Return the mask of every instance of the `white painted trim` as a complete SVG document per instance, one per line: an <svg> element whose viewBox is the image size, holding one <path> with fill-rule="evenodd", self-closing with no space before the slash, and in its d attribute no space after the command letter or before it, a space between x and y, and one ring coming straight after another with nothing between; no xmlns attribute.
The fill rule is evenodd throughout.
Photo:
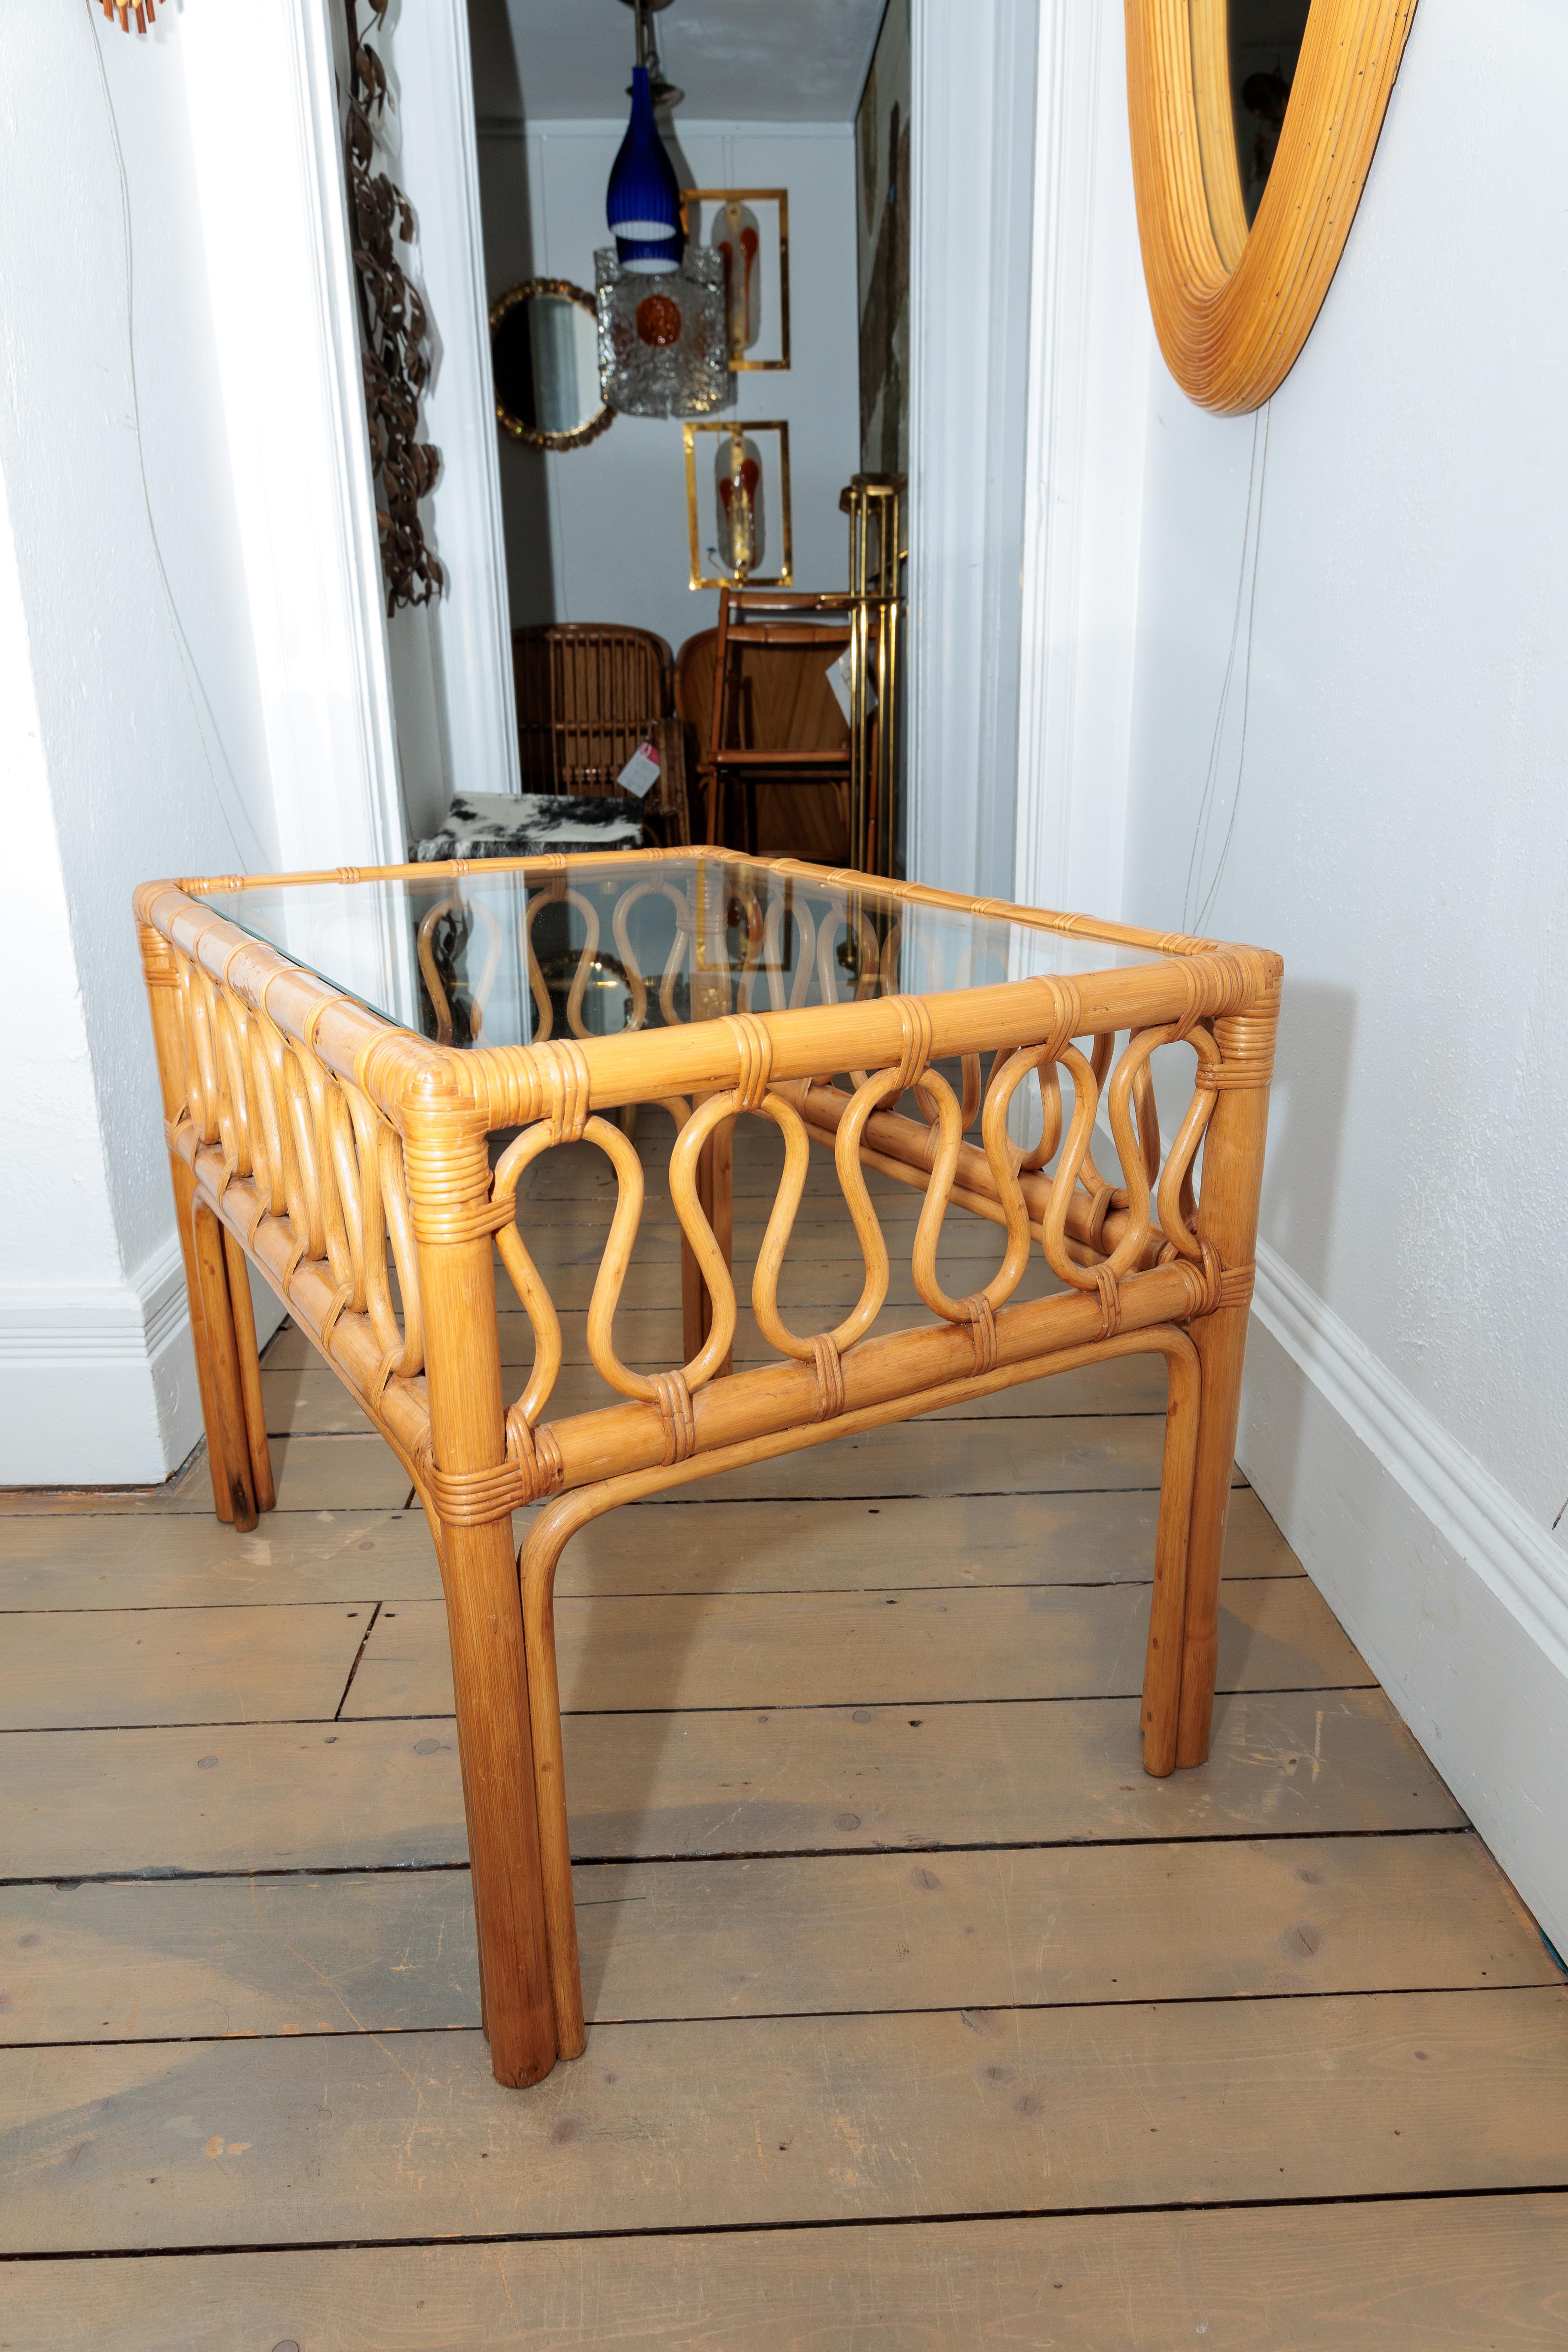
<svg viewBox="0 0 1568 2352"><path fill-rule="evenodd" d="M161 1483L202 1435L182 1261L176 1238L172 1234L132 1276L116 1285L6 1286L0 1293L0 1485L149 1485Z"/></svg>
<svg viewBox="0 0 1568 2352"><path fill-rule="evenodd" d="M1474 1455L1462 1447L1327 1304L1310 1288L1266 1242L1258 1241L1254 1312L1354 1434L1521 1624L1559 1671L1568 1677L1568 1560L1547 1529L1534 1521Z"/></svg>
<svg viewBox="0 0 1568 2352"><path fill-rule="evenodd" d="M1024 902L1116 917L1121 914L1148 392L1153 341L1138 246L1128 143L1121 0L1047 0L1040 11L1034 242L1023 563L1016 893Z"/></svg>
<svg viewBox="0 0 1568 2352"><path fill-rule="evenodd" d="M132 1274L116 1284L0 1285L0 1486L134 1486L161 1484L203 1435L182 1253L172 1231ZM251 1272L252 1300L259 1342L264 1345L283 1319L283 1308L260 1276Z"/></svg>
<svg viewBox="0 0 1568 2352"><path fill-rule="evenodd" d="M439 344L439 362L425 404L426 430L443 455L441 472L427 510L434 544L447 575L447 593L431 607L438 717L448 789L491 793L521 790L498 443L492 388L469 33L465 0L421 0L402 11L392 36L379 44L395 78L401 118L402 154L391 168L415 207L417 224L416 268Z"/></svg>
<svg viewBox="0 0 1568 2352"><path fill-rule="evenodd" d="M182 1257L176 1237L171 1233L132 1277L113 1284L6 1285L0 1288L0 1367L6 1371L30 1364L90 1364L124 1360L138 1363L167 1345L188 1323Z"/></svg>
<svg viewBox="0 0 1568 2352"><path fill-rule="evenodd" d="M405 854L379 555L364 415L356 299L351 264L328 0L280 0L269 10L235 9L231 0L191 0L180 20L193 147L277 815L279 854L284 868L382 862ZM235 167L235 93L243 89L248 120L268 124L263 230L254 174Z"/></svg>
<svg viewBox="0 0 1568 2352"><path fill-rule="evenodd" d="M1035 64L1037 11L1033 0L975 0L961 10L943 0L912 0L907 868L910 878L960 890L1013 897L1019 669L1020 484L1026 454L1031 199L1035 171Z"/></svg>
<svg viewBox="0 0 1568 2352"><path fill-rule="evenodd" d="M1237 1456L1262 1499L1399 1710L1558 1948L1568 1951L1568 1564L1552 1538L1268 1245L1260 1242Z"/></svg>

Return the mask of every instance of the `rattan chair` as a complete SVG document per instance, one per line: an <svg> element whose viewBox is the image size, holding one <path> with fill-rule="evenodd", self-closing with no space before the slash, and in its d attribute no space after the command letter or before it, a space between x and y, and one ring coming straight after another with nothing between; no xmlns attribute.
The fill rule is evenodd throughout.
<svg viewBox="0 0 1568 2352"><path fill-rule="evenodd" d="M512 647L521 768L523 792L586 798L619 792L618 774L640 742L650 741L660 755L661 775L644 805L653 834L669 845L689 841L685 732L672 715L670 649L665 640L649 631L613 625L542 624L512 631Z"/></svg>

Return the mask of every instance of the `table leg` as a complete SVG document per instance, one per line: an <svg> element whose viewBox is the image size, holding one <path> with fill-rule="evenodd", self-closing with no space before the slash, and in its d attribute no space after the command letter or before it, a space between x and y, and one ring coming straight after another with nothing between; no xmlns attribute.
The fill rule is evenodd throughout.
<svg viewBox="0 0 1568 2352"><path fill-rule="evenodd" d="M530 2084L549 2073L558 2053L548 1979L534 1781L535 1766L517 1575L508 1521L478 1528L443 1527L441 1551L479 1958L483 2020L496 2079L513 2087Z"/></svg>
<svg viewBox="0 0 1568 2352"><path fill-rule="evenodd" d="M171 1150L169 1159L177 1231L183 1260L198 1390L207 1445L215 1511L220 1521L232 1522L234 1515L230 1470L225 1453L195 1244L194 1214L195 1192L193 1171L178 1152ZM185 1051L177 971L168 944L155 930L139 925L139 936L165 1122L176 1122L186 1106Z"/></svg>
<svg viewBox="0 0 1568 2352"><path fill-rule="evenodd" d="M493 1267L489 1234L461 1236L463 1196L489 1186L482 1135L468 1148L408 1150L425 1331L432 1463L426 1487L432 1514L441 1523L438 1549L446 1602L480 1968L484 2021L496 2079L513 2087L531 2084L549 2073L558 2053L548 1974L522 1618L509 1516L472 1523L464 1488L502 1465L506 1446ZM461 1237L447 1239L440 1229L455 1221Z"/></svg>
<svg viewBox="0 0 1568 2352"><path fill-rule="evenodd" d="M226 1225L224 1234L228 1286L238 1359L253 1492L258 1512L273 1510L276 1499L268 1441L254 1310L245 1251L235 1234Z"/></svg>
<svg viewBox="0 0 1568 2352"><path fill-rule="evenodd" d="M1218 1596L1250 1307L1244 1297L1194 1321L1191 1332L1202 1363L1202 1398L1188 1554L1185 1623L1177 1763L1184 1768L1203 1763L1208 1756L1217 1656ZM1216 1020L1214 1032L1226 1063L1237 1073L1220 1092L1205 1139L1197 1234L1215 1247L1224 1267L1251 1271L1255 1253L1278 1000L1256 1013Z"/></svg>
<svg viewBox="0 0 1568 2352"><path fill-rule="evenodd" d="M223 1227L215 1211L196 1194L193 1199L191 1215L194 1256L199 1290L214 1416L206 1425L216 1496L220 1466L228 1508L219 1502L219 1515L243 1532L255 1528L258 1515L253 1482L240 1358L230 1291Z"/></svg>
<svg viewBox="0 0 1568 2352"><path fill-rule="evenodd" d="M1144 1742L1144 1770L1155 1778L1170 1775L1176 1763L1184 1658L1188 1547L1198 1433L1201 1423L1201 1365L1194 1345L1184 1335L1150 1332L1149 1345L1162 1348L1167 1364L1168 1393L1152 1602L1141 1714Z"/></svg>
<svg viewBox="0 0 1568 2352"><path fill-rule="evenodd" d="M534 1748L540 1845L551 1983L557 2042L563 2057L580 2056L586 2042L574 1914L553 1619L553 1587L559 1559L571 1534L610 1506L588 1490L559 1497L537 1514L519 1558L518 1575L521 1593Z"/></svg>
<svg viewBox="0 0 1568 2352"><path fill-rule="evenodd" d="M170 1153L171 1179L187 1292L187 1303L216 1515L223 1523L233 1523L233 1503L214 1383L194 1234L195 1181L191 1170L177 1154Z"/></svg>

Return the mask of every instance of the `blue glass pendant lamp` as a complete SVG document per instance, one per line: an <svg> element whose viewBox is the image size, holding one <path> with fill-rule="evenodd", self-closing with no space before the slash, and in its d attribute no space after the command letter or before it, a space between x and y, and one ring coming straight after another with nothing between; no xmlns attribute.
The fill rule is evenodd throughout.
<svg viewBox="0 0 1568 2352"><path fill-rule="evenodd" d="M607 223L617 240L617 257L623 269L634 275L654 275L679 268L684 242L680 223L679 182L656 124L647 68L640 63L633 70L630 121L609 177L606 205Z"/></svg>

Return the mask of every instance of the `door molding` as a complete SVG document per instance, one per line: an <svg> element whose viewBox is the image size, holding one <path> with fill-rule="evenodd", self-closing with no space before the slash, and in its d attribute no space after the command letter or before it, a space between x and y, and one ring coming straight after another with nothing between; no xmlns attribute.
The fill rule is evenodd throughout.
<svg viewBox="0 0 1568 2352"><path fill-rule="evenodd" d="M1145 446L1154 343L1140 257L1125 111L1122 0L1047 0L1040 14L1037 139L1023 555L1016 893L1025 902L1117 919L1122 911Z"/></svg>
<svg viewBox="0 0 1568 2352"><path fill-rule="evenodd" d="M180 27L216 347L284 868L398 862L407 852L395 698L363 404L359 322L342 161L332 0L280 0L269 10L237 10L230 0L189 0ZM422 0L399 32L426 17L408 81L418 81L418 159L426 179L439 168L449 200L429 204L426 230L447 316L431 305L442 340L440 409L447 494L437 518L437 543L450 583L438 626L450 754L470 789L514 789L517 775L497 456L489 412L488 348L467 23L461 0ZM243 89L247 120L267 125L264 173L235 167L235 91Z"/></svg>
<svg viewBox="0 0 1568 2352"><path fill-rule="evenodd" d="M1035 118L1037 0L974 0L961 9L943 0L911 0L911 146L907 865L910 878L963 892L1013 898L1019 665L1019 576L1022 559Z"/></svg>

